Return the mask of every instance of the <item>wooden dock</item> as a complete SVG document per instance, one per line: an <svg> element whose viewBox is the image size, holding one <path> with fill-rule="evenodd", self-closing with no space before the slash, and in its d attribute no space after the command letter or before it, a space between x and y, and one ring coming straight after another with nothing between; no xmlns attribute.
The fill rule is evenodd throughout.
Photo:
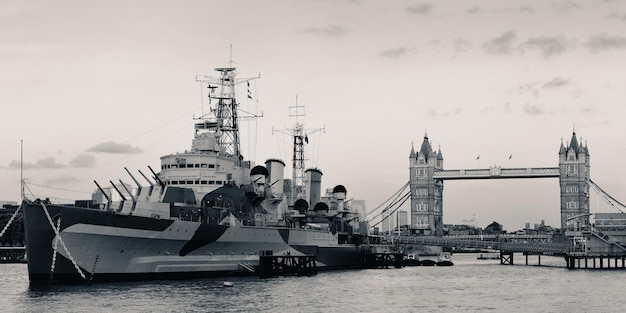
<svg viewBox="0 0 626 313"><path fill-rule="evenodd" d="M368 253L365 257L365 261L364 268L389 268L391 265L395 268L400 268L404 266L404 253Z"/></svg>
<svg viewBox="0 0 626 313"><path fill-rule="evenodd" d="M0 247L0 263L26 263L26 247Z"/></svg>
<svg viewBox="0 0 626 313"><path fill-rule="evenodd" d="M309 255L272 255L271 251L266 251L260 256L259 265L256 269L256 273L261 277L268 278L268 277L291 276L309 276L317 274L317 269L315 256Z"/></svg>

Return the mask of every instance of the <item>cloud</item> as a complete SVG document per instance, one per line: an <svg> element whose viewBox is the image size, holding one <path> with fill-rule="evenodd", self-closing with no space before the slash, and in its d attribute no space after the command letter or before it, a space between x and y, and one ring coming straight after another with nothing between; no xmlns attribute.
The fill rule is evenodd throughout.
<svg viewBox="0 0 626 313"><path fill-rule="evenodd" d="M33 163L23 163L22 167L25 169L32 169L37 168L50 169L61 168L65 166L56 162L54 157L50 157L48 158L40 159ZM9 164L9 168L14 169L19 169L21 166L20 161L16 160L12 160Z"/></svg>
<svg viewBox="0 0 626 313"><path fill-rule="evenodd" d="M499 13L526 13L524 14L530 13L534 13L535 9L534 8L530 6L525 5L523 6L516 7L510 8L506 8L495 10L492 12Z"/></svg>
<svg viewBox="0 0 626 313"><path fill-rule="evenodd" d="M20 14L24 12L43 9L47 6L46 2L41 2L39 3L31 1L4 1L0 3L0 16L8 16Z"/></svg>
<svg viewBox="0 0 626 313"><path fill-rule="evenodd" d="M465 109L461 108L456 108L450 111L440 112L433 110L432 109L428 111L428 115L431 117L435 118L440 117L446 117L455 116L463 113Z"/></svg>
<svg viewBox="0 0 626 313"><path fill-rule="evenodd" d="M405 47L402 47L398 48L394 48L388 49L380 53L381 56L393 59L396 59L408 54L414 51L414 49L413 48Z"/></svg>
<svg viewBox="0 0 626 313"><path fill-rule="evenodd" d="M111 141L96 145L92 147L87 150L89 152L100 152L104 153L123 154L135 154L143 152L139 147L134 147L129 144L116 143Z"/></svg>
<svg viewBox="0 0 626 313"><path fill-rule="evenodd" d="M300 30L299 32L307 34L311 34L321 36L335 37L339 37L344 35L348 33L348 31L345 27L338 25L330 25L323 27L311 27Z"/></svg>
<svg viewBox="0 0 626 313"><path fill-rule="evenodd" d="M517 37L515 31L511 30L503 33L499 36L485 43L483 47L488 52L494 54L510 54L514 49L513 45Z"/></svg>
<svg viewBox="0 0 626 313"><path fill-rule="evenodd" d="M550 58L551 56L560 54L566 51L568 48L573 46L573 44L569 42L562 36L541 36L527 39L522 46L534 50L539 50L545 58Z"/></svg>
<svg viewBox="0 0 626 313"><path fill-rule="evenodd" d="M520 94L531 94L534 98L538 98L539 96L539 91L537 87L538 84L536 83L530 83L528 84L524 84L518 87L517 89Z"/></svg>
<svg viewBox="0 0 626 313"><path fill-rule="evenodd" d="M534 13L535 11L533 7L529 6L521 6L517 8L516 11L524 13Z"/></svg>
<svg viewBox="0 0 626 313"><path fill-rule="evenodd" d="M586 44L589 49L593 52L597 52L614 49L621 49L626 48L626 37L618 36L612 36L605 34L607 33L603 33L591 37Z"/></svg>
<svg viewBox="0 0 626 313"><path fill-rule="evenodd" d="M536 82L524 84L519 86L516 90L518 94L526 94L531 95L534 99L538 99L542 95L542 91L551 91L560 90L567 86L571 86L572 82L566 79L560 77L556 77L551 80L547 82L541 83Z"/></svg>
<svg viewBox="0 0 626 313"><path fill-rule="evenodd" d="M474 5L465 11L466 13L471 14L481 13L485 11L479 6Z"/></svg>
<svg viewBox="0 0 626 313"><path fill-rule="evenodd" d="M472 42L462 38L458 38L454 40L455 53L467 52L472 46Z"/></svg>
<svg viewBox="0 0 626 313"><path fill-rule="evenodd" d="M533 116L542 115L548 113L546 109L544 108L539 104L531 104L527 103L525 106L524 104L523 111L526 113Z"/></svg>
<svg viewBox="0 0 626 313"><path fill-rule="evenodd" d="M565 79L559 77L555 77L555 78L548 82L543 84L542 88L545 90L557 89L561 89L563 87L571 84L571 82Z"/></svg>
<svg viewBox="0 0 626 313"><path fill-rule="evenodd" d="M611 13L606 16L606 17L610 19L615 19L623 21L626 21L626 13L621 13L621 14L614 12Z"/></svg>
<svg viewBox="0 0 626 313"><path fill-rule="evenodd" d="M412 14L424 16L429 14L431 11L433 7L431 4L423 3L419 4L414 4L406 8L406 11Z"/></svg>
<svg viewBox="0 0 626 313"><path fill-rule="evenodd" d="M92 155L88 154L82 154L77 156L72 160L70 161L69 165L73 167L82 168L93 168L96 162L96 158Z"/></svg>
<svg viewBox="0 0 626 313"><path fill-rule="evenodd" d="M551 3L551 7L557 12L561 13L573 10L576 10L581 8L579 4L573 1L569 0L565 0L561 1L555 1Z"/></svg>

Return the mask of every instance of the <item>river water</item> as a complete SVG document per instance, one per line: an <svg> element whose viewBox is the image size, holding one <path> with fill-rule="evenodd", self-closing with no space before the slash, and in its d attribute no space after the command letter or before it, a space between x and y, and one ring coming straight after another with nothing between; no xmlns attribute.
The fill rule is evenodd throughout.
<svg viewBox="0 0 626 313"><path fill-rule="evenodd" d="M414 267L323 272L311 277L285 277L266 279L251 277L234 277L177 281L157 281L66 286L29 286L25 264L0 264L0 312L7 312L494 312L498 311L519 312L621 312L626 306L626 270L567 270L563 258L541 257L541 266L537 266L537 257L529 257L529 265L525 265L525 256L515 255L515 265L500 265L498 260L476 260L477 254L454 254L452 267ZM222 287L225 281L233 282L234 287Z"/></svg>

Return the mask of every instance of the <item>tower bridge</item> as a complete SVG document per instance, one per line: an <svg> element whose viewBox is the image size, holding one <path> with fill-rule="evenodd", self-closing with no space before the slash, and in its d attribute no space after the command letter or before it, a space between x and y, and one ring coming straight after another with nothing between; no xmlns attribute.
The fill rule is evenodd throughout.
<svg viewBox="0 0 626 313"><path fill-rule="evenodd" d="M413 233L421 235L443 235L443 189L445 180L507 179L524 178L558 178L560 187L561 228L581 228L589 225L590 155L586 144L579 143L574 130L570 141L564 144L562 139L558 154L558 166L535 168L530 167L522 168L505 168L497 166L480 169L444 169L444 159L440 148L437 152L433 149L426 133L421 146L418 151L412 146L409 158L410 162L410 177L409 181L411 206L411 223L410 227Z"/></svg>

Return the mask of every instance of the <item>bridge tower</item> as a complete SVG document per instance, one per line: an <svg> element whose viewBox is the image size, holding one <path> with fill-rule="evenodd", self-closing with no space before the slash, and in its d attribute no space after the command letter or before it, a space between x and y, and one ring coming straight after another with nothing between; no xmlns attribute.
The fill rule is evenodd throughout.
<svg viewBox="0 0 626 313"><path fill-rule="evenodd" d="M425 235L443 235L443 205L442 201L443 187L443 180L433 178L436 170L443 170L443 158L440 147L438 151L433 150L426 133L420 149L417 153L412 145L410 155L410 177L409 181L410 185L411 211L411 226L412 232Z"/></svg>
<svg viewBox="0 0 626 313"><path fill-rule="evenodd" d="M559 152L559 162L560 178L559 176L561 199L561 228L566 229L571 229L579 227L586 226L590 224L588 215L590 211L589 191L590 167L590 156L587 145L577 141L575 130L574 130L570 141L564 145L562 140ZM578 218L572 219L569 218L579 216Z"/></svg>

